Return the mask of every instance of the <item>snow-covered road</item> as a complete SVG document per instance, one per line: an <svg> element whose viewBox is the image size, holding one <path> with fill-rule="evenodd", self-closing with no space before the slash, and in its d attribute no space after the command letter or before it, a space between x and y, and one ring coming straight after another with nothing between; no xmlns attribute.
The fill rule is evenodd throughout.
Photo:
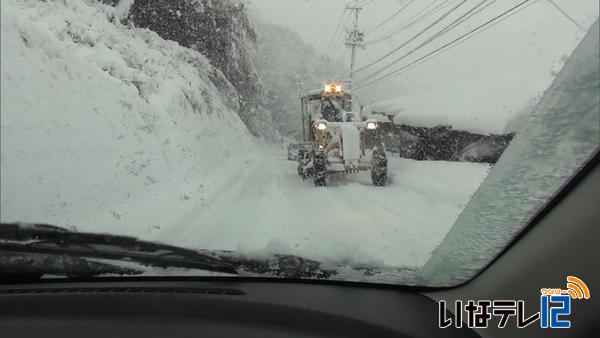
<svg viewBox="0 0 600 338"><path fill-rule="evenodd" d="M236 172L228 173L204 195L195 209L185 215L178 215L172 225L153 232L152 239L195 248L237 250L250 253L290 253L326 261L378 262L396 266L420 266L425 263L434 247L441 242L469 198L486 176L489 166L480 164L437 162L419 162L395 158L390 159L391 183L385 187L372 186L368 172L355 175L331 177L328 188L315 188L311 181L304 181L296 174L295 163L282 158L284 152L273 150L246 161L247 166Z"/></svg>

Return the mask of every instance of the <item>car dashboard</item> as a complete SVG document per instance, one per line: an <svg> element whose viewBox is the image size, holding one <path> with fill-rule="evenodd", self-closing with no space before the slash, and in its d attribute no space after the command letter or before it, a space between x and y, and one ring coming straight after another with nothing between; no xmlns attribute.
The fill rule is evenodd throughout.
<svg viewBox="0 0 600 338"><path fill-rule="evenodd" d="M43 283L0 285L0 329L3 338L24 337L275 337L437 337L478 337L475 332L466 328L451 330L438 328L438 307L436 302L418 293L402 289L346 284L333 284L225 279L214 280L124 279L117 278L101 281L79 282L52 281Z"/></svg>

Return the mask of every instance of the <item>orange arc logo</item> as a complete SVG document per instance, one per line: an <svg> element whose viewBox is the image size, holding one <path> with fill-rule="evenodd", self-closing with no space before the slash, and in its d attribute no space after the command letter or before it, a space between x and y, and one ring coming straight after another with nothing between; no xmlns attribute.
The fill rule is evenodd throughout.
<svg viewBox="0 0 600 338"><path fill-rule="evenodd" d="M585 283L580 279L576 277L572 276L567 276L567 293L574 299L588 299L591 297L589 289Z"/></svg>

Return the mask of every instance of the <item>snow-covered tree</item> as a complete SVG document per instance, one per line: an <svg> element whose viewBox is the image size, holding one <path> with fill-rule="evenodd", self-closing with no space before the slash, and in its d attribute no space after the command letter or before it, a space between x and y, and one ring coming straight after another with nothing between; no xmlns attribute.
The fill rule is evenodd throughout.
<svg viewBox="0 0 600 338"><path fill-rule="evenodd" d="M255 25L258 38L257 42L256 67L265 91L265 99L264 104L268 110L273 111L273 118L283 135L291 136L298 133L301 127L299 114L300 106L299 94L305 90L320 87L324 82L343 78L345 72L343 66L321 56L295 32L280 26L264 23L255 18Z"/></svg>
<svg viewBox="0 0 600 338"><path fill-rule="evenodd" d="M213 66L224 74L228 81L237 90L237 96L233 102L238 113L253 134L269 137L268 132L271 126L264 126L265 121L270 121L270 113L260 108L260 104L263 91L253 63L253 56L257 35L247 13L247 8L243 2L236 0L172 0L168 1L158 0L136 0L130 8L128 20L137 27L147 28L155 32L165 39L176 41L183 46L200 52L208 58ZM227 83L216 81L217 86L228 87ZM263 124L256 122L263 120Z"/></svg>

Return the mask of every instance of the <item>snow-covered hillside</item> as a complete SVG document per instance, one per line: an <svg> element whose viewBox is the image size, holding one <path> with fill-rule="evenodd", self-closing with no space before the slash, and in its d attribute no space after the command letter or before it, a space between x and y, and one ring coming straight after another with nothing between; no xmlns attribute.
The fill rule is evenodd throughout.
<svg viewBox="0 0 600 338"><path fill-rule="evenodd" d="M206 56L212 66L223 74L227 81L213 81L218 87L228 90L226 104L237 112L251 134L270 140L278 139L279 135L273 122L272 112L263 106L264 96L263 85L259 78L253 61L256 53L257 34L251 19L247 12L246 2L239 0L198 0L194 1L182 0L128 0L110 0L121 8L127 24L140 28L146 28L156 33L165 40L175 41L182 46L199 52Z"/></svg>
<svg viewBox="0 0 600 338"><path fill-rule="evenodd" d="M223 103L230 93L225 90L219 92L213 84L222 74L210 66L206 58L198 53L162 39L150 31L122 26L115 18L115 8L92 1L32 1L2 0L1 20L1 162L2 166L1 197L2 221L38 221L76 227L85 230L101 229L105 231L138 234L150 231L154 225L163 224L201 202L202 194L213 189L231 168L240 167L253 148L252 140L238 116Z"/></svg>

